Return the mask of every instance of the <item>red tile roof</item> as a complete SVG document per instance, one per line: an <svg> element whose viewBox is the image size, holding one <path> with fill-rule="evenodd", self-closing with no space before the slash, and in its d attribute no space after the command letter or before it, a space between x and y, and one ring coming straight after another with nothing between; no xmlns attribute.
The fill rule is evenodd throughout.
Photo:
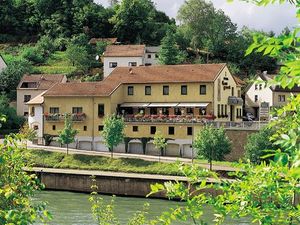
<svg viewBox="0 0 300 225"><path fill-rule="evenodd" d="M100 82L67 83L60 83L54 86L47 91L44 96L109 96L119 85L123 84L164 83L180 83L203 82L213 82L226 65L227 64L193 64L189 65L171 65L159 66L139 67L135 67L131 70L127 67L117 67L107 78Z"/></svg>
<svg viewBox="0 0 300 225"><path fill-rule="evenodd" d="M48 89L57 83L58 83L62 82L65 76L66 75L60 74L32 74L30 75L24 75L19 84L17 90L18 88L19 90L23 83L31 83L35 82L37 84L36 88L32 88L34 89L41 90L46 90ZM22 87L21 89L23 89Z"/></svg>
<svg viewBox="0 0 300 225"><path fill-rule="evenodd" d="M97 42L107 42L111 44L115 44L117 42L117 38L91 38L89 42L89 44L97 44Z"/></svg>
<svg viewBox="0 0 300 225"><path fill-rule="evenodd" d="M106 51L104 53L104 57L137 57L144 56L145 52L145 45L110 45L106 47Z"/></svg>

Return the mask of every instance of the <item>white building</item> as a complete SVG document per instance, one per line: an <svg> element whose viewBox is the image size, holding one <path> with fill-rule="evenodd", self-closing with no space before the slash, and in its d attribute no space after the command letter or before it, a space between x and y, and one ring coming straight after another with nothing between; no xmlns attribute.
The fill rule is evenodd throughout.
<svg viewBox="0 0 300 225"><path fill-rule="evenodd" d="M26 103L26 105L30 105L30 113L28 116L28 121L29 127L35 130L36 131L39 144L42 144L43 136L43 114L44 116L43 107L44 99L43 94L47 91L45 91L43 92Z"/></svg>
<svg viewBox="0 0 300 225"><path fill-rule="evenodd" d="M279 107L287 104L289 98L292 93L296 95L300 93L300 87L296 86L291 89L284 89L279 86L273 86L267 87L266 82L273 79L275 75L270 75L265 72L264 73L257 75L254 82L247 87L245 91L245 110L252 113L257 119L262 112L262 107L261 109L262 103L266 107Z"/></svg>
<svg viewBox="0 0 300 225"><path fill-rule="evenodd" d="M6 62L4 60L0 54L0 74L7 66Z"/></svg>
<svg viewBox="0 0 300 225"><path fill-rule="evenodd" d="M127 67L144 66L157 65L157 60L159 49L159 47L147 47L144 45L108 45L103 55L104 73L104 77L106 77L117 67Z"/></svg>

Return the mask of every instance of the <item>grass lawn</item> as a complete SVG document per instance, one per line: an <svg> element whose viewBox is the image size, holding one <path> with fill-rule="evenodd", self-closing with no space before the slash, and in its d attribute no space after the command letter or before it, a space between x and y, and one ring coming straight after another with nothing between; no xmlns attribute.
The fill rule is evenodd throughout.
<svg viewBox="0 0 300 225"><path fill-rule="evenodd" d="M72 64L68 61L66 57L66 53L61 51L57 51L51 55L43 65L35 66L34 65L34 70L39 73L50 74L64 74L74 72L76 69L76 67L72 66Z"/></svg>
<svg viewBox="0 0 300 225"><path fill-rule="evenodd" d="M136 173L153 174L176 175L182 175L178 169L178 163L172 163L152 162L139 159L130 159L126 158L112 159L108 157L98 156L90 156L86 155L74 154L67 155L63 153L52 152L43 150L28 150L28 159L32 166L39 167L56 168L77 169L92 170L96 170L118 172L129 172Z"/></svg>

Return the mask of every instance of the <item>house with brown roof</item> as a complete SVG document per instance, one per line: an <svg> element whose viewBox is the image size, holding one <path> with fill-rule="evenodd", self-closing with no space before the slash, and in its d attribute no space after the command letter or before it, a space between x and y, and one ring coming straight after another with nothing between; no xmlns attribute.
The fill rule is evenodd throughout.
<svg viewBox="0 0 300 225"><path fill-rule="evenodd" d="M117 67L129 67L146 66L155 65L159 63L157 61L158 57L159 47L147 47L144 45L108 45L102 57L104 66L104 77L106 77Z"/></svg>
<svg viewBox="0 0 300 225"><path fill-rule="evenodd" d="M93 45L97 45L97 43L101 42L105 42L112 45L117 43L117 38L91 38L89 42L89 44Z"/></svg>
<svg viewBox="0 0 300 225"><path fill-rule="evenodd" d="M58 83L43 94L44 128L44 133L56 135L58 131L63 129L64 113L70 113L74 122L74 128L80 130L73 146L79 149L84 149L102 151L108 151L100 133L103 129L105 116L117 114L123 117L126 123L125 136L131 140L128 144L122 144L113 151L137 153L158 154L151 140L156 132L160 131L169 140L165 155L190 157L193 155L191 147L193 136L206 124L213 120L226 123L241 121L243 101L240 97L241 86L233 77L225 64L195 64L191 65L166 65L143 67L118 67L101 82L69 83ZM141 140L147 140L146 145L141 143Z"/></svg>
<svg viewBox="0 0 300 225"><path fill-rule="evenodd" d="M61 74L25 74L19 83L18 87L17 88L17 114L21 116L28 116L28 106L25 104L35 97L39 95L53 86L58 83L65 83L67 80L66 76Z"/></svg>
<svg viewBox="0 0 300 225"><path fill-rule="evenodd" d="M258 74L254 79L252 83L248 85L245 91L245 111L253 113L254 117L260 120L268 120L270 117L270 108L275 107L280 107L286 105L291 94L296 95L300 93L300 86L295 85L292 89L284 88L274 85L271 86L267 85L267 81L272 81L276 75L272 74L268 74L266 70L265 72Z"/></svg>

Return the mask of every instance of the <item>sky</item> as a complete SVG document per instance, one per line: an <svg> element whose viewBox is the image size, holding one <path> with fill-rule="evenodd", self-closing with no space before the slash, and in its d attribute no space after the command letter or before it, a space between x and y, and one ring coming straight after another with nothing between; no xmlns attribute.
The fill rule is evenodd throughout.
<svg viewBox="0 0 300 225"><path fill-rule="evenodd" d="M297 23L297 20L295 16L296 11L294 6L287 3L282 5L277 4L264 7L259 7L254 5L254 4L243 2L236 0L230 4L225 0L211 0L216 8L221 9L231 18L232 22L236 23L240 29L245 25L258 30L271 31L271 30L278 34L282 31L283 28L287 26L291 28L295 27ZM175 18L178 10L185 0L151 0L155 3L158 10L163 11L169 16ZM108 0L94 0L95 2L100 3L105 6L109 5L108 4Z"/></svg>

